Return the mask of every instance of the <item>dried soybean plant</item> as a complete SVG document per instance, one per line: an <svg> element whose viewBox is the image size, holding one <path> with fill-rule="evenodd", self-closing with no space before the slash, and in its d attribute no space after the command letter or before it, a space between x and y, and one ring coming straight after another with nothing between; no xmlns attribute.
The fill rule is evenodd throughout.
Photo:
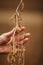
<svg viewBox="0 0 43 65"><path fill-rule="evenodd" d="M12 48L7 57L8 62L12 65L24 65L24 58L25 48L23 44L17 44L17 46L14 45L14 43L15 39L14 34L13 34L10 41L12 43L10 43L12 47ZM15 20L16 25L15 28L15 33L20 32L18 31L18 27L22 26L21 25L20 22L22 21L21 14L24 8L24 4L22 0L21 0L18 6L17 7L16 11L15 12L11 18L11 20ZM23 31L23 33L24 33L24 32ZM18 35L19 35L19 34L18 33Z"/></svg>

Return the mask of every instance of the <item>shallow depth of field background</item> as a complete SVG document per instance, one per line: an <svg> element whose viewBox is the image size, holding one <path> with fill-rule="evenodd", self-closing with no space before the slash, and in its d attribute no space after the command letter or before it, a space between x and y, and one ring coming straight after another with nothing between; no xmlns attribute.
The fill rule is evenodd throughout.
<svg viewBox="0 0 43 65"><path fill-rule="evenodd" d="M22 16L23 22L22 23L26 28L26 32L30 32L31 34L29 41L25 44L26 49L25 58L25 65L43 65L43 56L42 51L43 53L43 49L42 44L43 46L42 41L42 33L43 33L42 29L43 25L42 26L43 19L42 21L43 17L43 11L42 10L43 6L42 8L43 2L40 0L24 0L25 6L24 13L23 11ZM0 0L0 35L11 30L12 30L12 29L14 26L14 21L10 21L10 17L12 16L15 11L16 8L19 3L20 0ZM0 65L10 65L7 61L6 56L7 58L7 54L0 54Z"/></svg>

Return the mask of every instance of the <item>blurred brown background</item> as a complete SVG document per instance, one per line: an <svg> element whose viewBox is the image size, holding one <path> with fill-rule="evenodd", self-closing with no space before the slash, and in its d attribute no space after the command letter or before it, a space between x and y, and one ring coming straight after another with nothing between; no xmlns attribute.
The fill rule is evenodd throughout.
<svg viewBox="0 0 43 65"><path fill-rule="evenodd" d="M22 15L23 20L22 24L26 27L26 32L30 32L31 34L30 38L27 44L25 44L26 49L25 58L25 65L43 65L43 46L42 42L43 44L42 40L43 41L42 37L43 29L43 23L42 25L43 19L43 1L41 0L24 0L25 6L24 13ZM0 34L2 34L2 33L10 31L14 26L14 20L13 22L9 20L12 15L14 12L16 8L19 3L20 0L0 0ZM9 65L6 58L7 56L7 54L0 54L0 65Z"/></svg>

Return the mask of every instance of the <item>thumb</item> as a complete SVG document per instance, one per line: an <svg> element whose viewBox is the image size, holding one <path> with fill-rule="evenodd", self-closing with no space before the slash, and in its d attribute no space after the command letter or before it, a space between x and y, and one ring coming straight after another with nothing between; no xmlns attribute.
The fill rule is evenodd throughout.
<svg viewBox="0 0 43 65"><path fill-rule="evenodd" d="M8 32L4 34L8 37L11 37L13 34L15 30L15 28L14 28L9 32Z"/></svg>
<svg viewBox="0 0 43 65"><path fill-rule="evenodd" d="M2 40L3 43L3 41L7 42L11 39L10 38L13 34L13 32L15 36L14 30L15 32L15 28L14 28L9 32L5 33L0 36Z"/></svg>
<svg viewBox="0 0 43 65"><path fill-rule="evenodd" d="M5 35L4 34L4 39L7 41L9 41L11 37L13 34L13 32L15 36L14 30L15 32L15 28L13 28L10 32L4 33Z"/></svg>

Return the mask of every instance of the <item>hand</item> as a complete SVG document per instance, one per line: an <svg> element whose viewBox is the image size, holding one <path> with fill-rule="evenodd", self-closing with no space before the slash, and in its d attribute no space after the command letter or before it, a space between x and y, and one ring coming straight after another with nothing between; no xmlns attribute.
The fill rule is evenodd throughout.
<svg viewBox="0 0 43 65"><path fill-rule="evenodd" d="M23 44L27 42L30 35L30 33L26 33L18 36L16 35L18 34L25 29L25 27L20 27L22 28L18 28L19 32L19 33L15 34L14 30L15 32L15 28L14 28L9 32L5 33L0 36L0 53L6 53L10 51L11 49L11 44L6 44L9 43L10 40L12 35L13 35L14 32L14 34L15 40L14 45L20 44L24 43ZM10 41L10 43L11 43L11 42Z"/></svg>

